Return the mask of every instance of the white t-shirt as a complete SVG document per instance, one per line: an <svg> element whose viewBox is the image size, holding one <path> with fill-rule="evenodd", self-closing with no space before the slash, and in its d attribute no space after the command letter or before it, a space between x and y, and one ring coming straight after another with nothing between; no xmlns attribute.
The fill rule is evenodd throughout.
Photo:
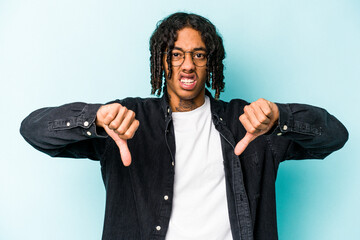
<svg viewBox="0 0 360 240"><path fill-rule="evenodd" d="M206 96L204 105L192 111L186 112L173 112L172 115L174 127L176 148L175 163L175 176L173 205L168 232L167 231L166 240L232 240L229 218L226 194L225 177L222 152L221 148L220 135L216 129L212 121L209 98Z"/></svg>

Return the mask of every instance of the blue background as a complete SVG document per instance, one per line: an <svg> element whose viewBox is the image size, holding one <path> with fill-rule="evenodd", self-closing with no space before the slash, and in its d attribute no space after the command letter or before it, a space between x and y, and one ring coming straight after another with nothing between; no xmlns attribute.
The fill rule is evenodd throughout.
<svg viewBox="0 0 360 240"><path fill-rule="evenodd" d="M281 164L277 181L277 206L279 235L280 239L360 239L359 142L359 109L358 105L360 66L360 2L355 0L255 1L204 0L164 1L67 0L53 1L0 0L0 47L1 115L0 220L0 239L50 239L85 240L100 239L102 230L105 194L98 162L87 160L53 159L35 150L23 140L18 131L22 119L33 110L45 106L54 106L69 102L78 101L103 103L118 98L129 96L150 96L150 84L148 40L158 20L176 11L191 11L209 18L218 28L223 37L227 55L225 62L226 89L221 99L243 98L251 102L261 97L277 102L300 102L321 106L339 118L349 130L350 138L346 146L323 161L289 161Z"/></svg>

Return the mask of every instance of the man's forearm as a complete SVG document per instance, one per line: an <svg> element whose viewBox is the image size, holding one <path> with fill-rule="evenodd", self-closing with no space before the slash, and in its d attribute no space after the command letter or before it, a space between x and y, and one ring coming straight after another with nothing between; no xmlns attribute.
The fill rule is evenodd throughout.
<svg viewBox="0 0 360 240"><path fill-rule="evenodd" d="M106 133L98 134L96 128L95 121L97 111L101 105L99 104L72 103L70 104L66 104L59 107L42 108L33 112L27 117L23 121L21 125L20 131L26 141L30 143L35 148L52 156L81 157L87 157L85 152L86 144L84 143L77 144L78 146L73 145L82 141L88 141L90 145L90 139L98 138L107 136ZM88 149L90 155L91 155L92 150ZM90 156L88 157L94 158L94 156Z"/></svg>
<svg viewBox="0 0 360 240"><path fill-rule="evenodd" d="M330 114L324 109L308 105L300 104L277 104L279 109L280 114L278 127L276 128L272 134L289 139L300 145L307 153L312 158L323 158L342 147L346 142L348 138L348 132L342 123L332 115Z"/></svg>

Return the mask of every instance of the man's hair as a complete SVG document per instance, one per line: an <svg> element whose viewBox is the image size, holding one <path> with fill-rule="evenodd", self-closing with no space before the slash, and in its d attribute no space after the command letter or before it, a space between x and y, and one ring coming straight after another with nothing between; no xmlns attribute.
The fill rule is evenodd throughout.
<svg viewBox="0 0 360 240"><path fill-rule="evenodd" d="M222 62L225 57L225 52L222 39L217 32L215 26L207 19L199 15L180 12L171 15L159 22L150 39L150 49L151 55L150 59L151 65L151 81L152 89L151 93L159 96L161 94L163 82L163 77L165 74L162 61L164 52L170 53L173 50L175 41L177 40L177 32L186 27L190 27L200 32L202 39L205 44L207 52L207 75L206 86L215 90L215 98L219 98L221 92L224 88L224 77L223 72L224 66ZM168 76L164 76L168 79L171 78L172 73L171 54L167 54L166 60L168 64ZM164 83L164 89L166 86L166 80Z"/></svg>

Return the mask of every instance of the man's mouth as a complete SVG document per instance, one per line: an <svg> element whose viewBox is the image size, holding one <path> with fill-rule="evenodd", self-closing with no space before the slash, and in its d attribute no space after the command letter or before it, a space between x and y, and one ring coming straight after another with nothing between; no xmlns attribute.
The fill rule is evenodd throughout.
<svg viewBox="0 0 360 240"><path fill-rule="evenodd" d="M181 78L180 82L181 80L181 84L182 83L186 85L190 85L194 83L196 81L194 79L188 78Z"/></svg>
<svg viewBox="0 0 360 240"><path fill-rule="evenodd" d="M182 74L179 79L181 88L185 90L193 90L195 88L196 84L196 75L192 74L186 74L188 75Z"/></svg>

